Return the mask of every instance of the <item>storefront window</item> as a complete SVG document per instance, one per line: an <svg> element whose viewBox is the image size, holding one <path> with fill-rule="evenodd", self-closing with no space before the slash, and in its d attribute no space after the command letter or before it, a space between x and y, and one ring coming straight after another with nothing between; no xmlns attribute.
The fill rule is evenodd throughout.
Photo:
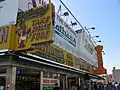
<svg viewBox="0 0 120 90"><path fill-rule="evenodd" d="M58 79L58 74L54 74L54 79Z"/></svg>
<svg viewBox="0 0 120 90"><path fill-rule="evenodd" d="M0 77L0 90L5 90L5 77Z"/></svg>
<svg viewBox="0 0 120 90"><path fill-rule="evenodd" d="M53 78L53 73L49 73L49 78Z"/></svg>
<svg viewBox="0 0 120 90"><path fill-rule="evenodd" d="M43 76L44 78L48 78L49 77L49 73L47 72L43 72Z"/></svg>

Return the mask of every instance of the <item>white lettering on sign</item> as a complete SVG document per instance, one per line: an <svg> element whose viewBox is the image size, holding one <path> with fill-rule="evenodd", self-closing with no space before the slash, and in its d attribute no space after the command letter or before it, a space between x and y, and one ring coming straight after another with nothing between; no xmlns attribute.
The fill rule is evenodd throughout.
<svg viewBox="0 0 120 90"><path fill-rule="evenodd" d="M8 33L8 27L2 27L4 28L0 28L0 43L4 43L2 42L7 43Z"/></svg>

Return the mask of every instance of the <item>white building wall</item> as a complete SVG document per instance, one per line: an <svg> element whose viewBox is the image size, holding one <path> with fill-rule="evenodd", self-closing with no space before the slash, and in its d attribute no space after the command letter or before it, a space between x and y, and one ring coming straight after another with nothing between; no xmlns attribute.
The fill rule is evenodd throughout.
<svg viewBox="0 0 120 90"><path fill-rule="evenodd" d="M114 82L119 82L120 84L120 69L115 69L114 67L113 72Z"/></svg>

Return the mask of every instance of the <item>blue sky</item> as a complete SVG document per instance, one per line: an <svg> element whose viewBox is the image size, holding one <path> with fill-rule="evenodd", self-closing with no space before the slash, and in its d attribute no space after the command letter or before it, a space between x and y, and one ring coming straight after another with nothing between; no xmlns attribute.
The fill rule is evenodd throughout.
<svg viewBox="0 0 120 90"><path fill-rule="evenodd" d="M99 35L100 37L101 38L95 40L101 40L102 42L97 44L102 44L104 46L104 50L106 54L103 57L105 69L106 68L108 69L108 73L112 73L112 69L114 65L116 68L120 68L120 36L119 37L120 33L120 1L118 0L63 0L64 2L69 8L79 21L82 25L88 27L88 28L94 26L96 27L96 30L94 31L90 31L92 35L92 36ZM58 0L53 0L53 1L59 8L59 4Z"/></svg>

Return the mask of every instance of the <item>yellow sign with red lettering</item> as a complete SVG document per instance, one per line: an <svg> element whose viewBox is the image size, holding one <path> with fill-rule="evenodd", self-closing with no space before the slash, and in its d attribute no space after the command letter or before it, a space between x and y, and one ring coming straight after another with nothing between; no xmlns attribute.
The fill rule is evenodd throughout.
<svg viewBox="0 0 120 90"><path fill-rule="evenodd" d="M52 11L53 13L52 8L52 4L50 4L40 7L35 8L28 10L27 11L18 13L17 24L17 29L15 33L15 38L16 38L15 42L16 48L15 46L15 50L22 50L31 48L34 44L39 43L49 42L53 41L54 35L53 25L52 24L53 22Z"/></svg>
<svg viewBox="0 0 120 90"><path fill-rule="evenodd" d="M12 38L14 30L13 32L12 28L13 30L13 26L3 26L5 27L0 27L0 50L7 49L11 49L12 47Z"/></svg>

